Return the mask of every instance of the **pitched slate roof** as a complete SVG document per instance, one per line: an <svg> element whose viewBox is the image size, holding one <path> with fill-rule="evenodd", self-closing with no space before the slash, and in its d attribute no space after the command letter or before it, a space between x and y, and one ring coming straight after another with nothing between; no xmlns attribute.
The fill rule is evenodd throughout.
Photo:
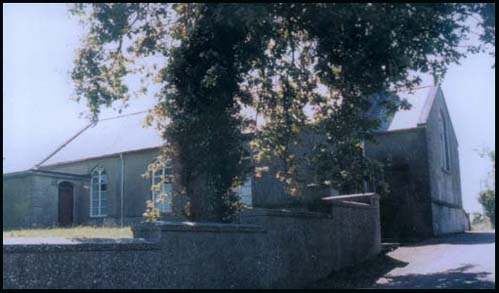
<svg viewBox="0 0 499 293"><path fill-rule="evenodd" d="M100 120L96 123L92 123L86 126L57 149L36 166L41 167L62 163L74 161L139 150L159 147L164 143L159 133L154 127L143 128L142 126L148 111L134 113ZM407 99L412 105L411 110L401 110L396 113L386 121L379 130L382 131L391 131L405 129L415 128L420 124L424 124L426 120L437 91L438 87L432 86L423 86L411 92L407 91L402 91L398 93L398 97ZM376 115L384 115L380 112L374 111Z"/></svg>
<svg viewBox="0 0 499 293"><path fill-rule="evenodd" d="M407 90L399 91L396 96L389 96L381 94L372 97L375 102L367 114L370 118L378 118L382 122L377 131L391 131L416 128L418 125L425 124L432 104L438 89L438 86L423 86L410 91ZM384 100L392 100L396 102L402 99L406 99L411 105L410 110L400 110L391 116L389 116L381 105Z"/></svg>
<svg viewBox="0 0 499 293"><path fill-rule="evenodd" d="M399 92L398 95L401 98L405 98L413 106L408 110L399 110L393 117L387 130L390 131L404 129L414 128L421 124L426 123L430 109L438 89L438 86L425 86L417 89L412 92L406 91Z"/></svg>
<svg viewBox="0 0 499 293"><path fill-rule="evenodd" d="M37 165L40 167L91 158L151 148L159 147L164 143L159 133L154 127L142 128L148 111L134 113L105 119L100 120L96 123L92 123L86 126L57 149Z"/></svg>

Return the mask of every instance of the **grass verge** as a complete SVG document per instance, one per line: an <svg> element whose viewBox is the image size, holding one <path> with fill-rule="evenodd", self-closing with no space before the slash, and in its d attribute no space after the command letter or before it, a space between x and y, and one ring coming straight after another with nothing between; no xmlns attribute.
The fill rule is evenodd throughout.
<svg viewBox="0 0 499 293"><path fill-rule="evenodd" d="M132 230L129 226L123 228L115 227L78 226L77 226L76 227L60 228L61 227L47 228L36 228L9 230L3 230L3 237L62 237L71 238L75 237L82 238L133 238Z"/></svg>

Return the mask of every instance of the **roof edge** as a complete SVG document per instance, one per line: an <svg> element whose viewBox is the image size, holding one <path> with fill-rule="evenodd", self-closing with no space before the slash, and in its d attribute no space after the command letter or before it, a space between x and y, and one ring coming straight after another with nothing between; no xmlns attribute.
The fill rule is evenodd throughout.
<svg viewBox="0 0 499 293"><path fill-rule="evenodd" d="M441 90L440 86L440 82L438 82L429 92L427 96L426 100L417 122L417 126L421 126L426 124L433 104L436 96L439 90Z"/></svg>
<svg viewBox="0 0 499 293"><path fill-rule="evenodd" d="M125 154L150 151L152 150L159 149L163 146L157 146L155 147L144 148L132 150L122 152L118 152L109 154L102 155L100 156L90 157L74 160L61 162L42 166L39 166L39 168L50 168L73 163L86 161L90 160L101 159L105 158L118 156L121 154Z"/></svg>
<svg viewBox="0 0 499 293"><path fill-rule="evenodd" d="M110 120L119 119L125 117L136 115L149 112L147 111L149 110L144 110L140 111L124 114L116 116L107 117L107 118L98 119L97 122Z"/></svg>
<svg viewBox="0 0 499 293"><path fill-rule="evenodd" d="M34 170L32 169L26 169L28 170L17 171L5 173L3 173L3 177L9 177L19 175L27 174L32 172Z"/></svg>
<svg viewBox="0 0 499 293"><path fill-rule="evenodd" d="M10 178L27 176L32 175L41 175L53 177L53 176L58 177L68 178L79 179L87 179L91 177L87 175L76 174L63 172L50 171L46 170L28 169L29 170L20 171L9 173L3 174L4 179L5 178Z"/></svg>
<svg viewBox="0 0 499 293"><path fill-rule="evenodd" d="M86 130L92 126L94 126L98 123L102 121L104 121L122 118L124 117L136 115L146 113L149 111L147 110L141 110L143 111L139 111L131 113L115 116L97 120L90 123L84 127L73 136L62 144L56 150L51 153L41 161L38 164L34 165L32 169L36 169L40 168L43 164L55 155L60 151L67 145L70 143L79 136Z"/></svg>
<svg viewBox="0 0 499 293"><path fill-rule="evenodd" d="M33 167L33 169L38 169L40 166L51 158L67 145L72 141L78 137L80 135L86 130L90 127L96 123L92 122L84 127L78 132L68 140L58 147L55 151L50 154L44 159Z"/></svg>
<svg viewBox="0 0 499 293"><path fill-rule="evenodd" d="M402 132L415 131L422 129L426 126L425 125L419 125L415 127L405 128L403 128L391 130L377 131L373 131L373 134L376 135L386 135L394 133Z"/></svg>

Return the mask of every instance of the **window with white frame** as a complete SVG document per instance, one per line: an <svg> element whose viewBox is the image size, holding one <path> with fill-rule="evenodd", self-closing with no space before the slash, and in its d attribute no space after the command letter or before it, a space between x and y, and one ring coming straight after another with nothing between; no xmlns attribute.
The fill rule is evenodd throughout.
<svg viewBox="0 0 499 293"><path fill-rule="evenodd" d="M443 114L441 110L439 113L440 135L441 154L443 166L442 167L446 170L450 170L450 153L448 140L447 125L445 120L445 116Z"/></svg>
<svg viewBox="0 0 499 293"><path fill-rule="evenodd" d="M90 205L90 217L97 217L106 216L107 212L108 196L107 197L108 189L108 185L109 181L106 172L100 168L93 171L91 176Z"/></svg>
<svg viewBox="0 0 499 293"><path fill-rule="evenodd" d="M251 173L250 173L244 182L240 186L236 187L234 191L240 198L240 203L247 206L252 206L252 177ZM251 165L252 160L251 157L251 151L247 148L241 159L245 165Z"/></svg>
<svg viewBox="0 0 499 293"><path fill-rule="evenodd" d="M252 206L252 179L250 175L243 184L239 186L238 191L237 189L237 194L240 198L240 202L245 205L250 206Z"/></svg>
<svg viewBox="0 0 499 293"><path fill-rule="evenodd" d="M173 174L173 170L171 166L171 162L167 161L165 167L160 170L154 172L152 178L152 199L156 208L158 208L163 213L172 211L171 203L173 186L169 178ZM156 200L160 198L161 194L163 199L159 204ZM155 185L161 184L158 189ZM167 180L162 182L162 178L164 178Z"/></svg>

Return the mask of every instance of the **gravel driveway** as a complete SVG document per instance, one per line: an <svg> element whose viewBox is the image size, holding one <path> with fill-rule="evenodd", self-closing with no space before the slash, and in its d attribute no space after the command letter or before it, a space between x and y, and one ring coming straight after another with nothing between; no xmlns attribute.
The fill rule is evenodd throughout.
<svg viewBox="0 0 499 293"><path fill-rule="evenodd" d="M489 232L471 232L435 238L420 243L402 246L386 255L381 256L358 266L333 274L328 278L310 286L310 288L373 288L388 289L395 288L399 289L424 288L495 288L495 231Z"/></svg>

